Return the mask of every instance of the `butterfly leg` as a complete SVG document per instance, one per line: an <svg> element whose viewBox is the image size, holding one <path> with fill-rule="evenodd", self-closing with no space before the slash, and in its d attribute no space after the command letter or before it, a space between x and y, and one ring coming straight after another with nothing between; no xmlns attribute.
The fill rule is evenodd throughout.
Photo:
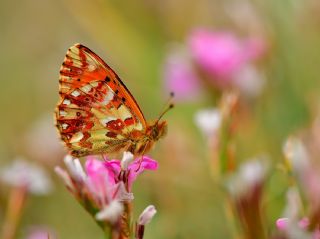
<svg viewBox="0 0 320 239"><path fill-rule="evenodd" d="M139 165L135 172L138 172L140 170L144 155L145 152L149 143L150 142L146 143L143 149L140 160L139 161Z"/></svg>
<svg viewBox="0 0 320 239"><path fill-rule="evenodd" d="M108 161L108 158L103 154L101 154L101 156L103 160L104 161Z"/></svg>

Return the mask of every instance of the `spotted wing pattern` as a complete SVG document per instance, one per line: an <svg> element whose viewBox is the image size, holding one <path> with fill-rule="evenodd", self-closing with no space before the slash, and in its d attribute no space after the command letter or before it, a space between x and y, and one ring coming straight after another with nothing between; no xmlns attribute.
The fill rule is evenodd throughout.
<svg viewBox="0 0 320 239"><path fill-rule="evenodd" d="M112 153L128 147L130 137L136 136L144 134L146 127L146 121L139 107L134 98L115 72L97 55L86 47L80 44L76 44L68 49L66 56L60 70L59 88L60 100L55 111L56 119L56 124L62 139L71 152L75 156L83 156L91 154Z"/></svg>

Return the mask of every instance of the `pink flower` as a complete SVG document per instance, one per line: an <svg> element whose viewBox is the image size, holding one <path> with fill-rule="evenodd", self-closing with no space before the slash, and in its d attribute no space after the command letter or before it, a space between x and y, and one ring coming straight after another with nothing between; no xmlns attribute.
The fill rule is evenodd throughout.
<svg viewBox="0 0 320 239"><path fill-rule="evenodd" d="M125 169L121 167L121 163L119 160L115 160L105 161L104 164L107 170L109 175L109 179L111 183L116 183L120 181L121 179L126 184L129 192L131 191L132 185L135 180L136 180L137 176L141 174L143 171L148 170L156 170L158 166L158 162L154 160L147 156L143 156L143 159L139 158L134 160L134 161L127 165Z"/></svg>
<svg viewBox="0 0 320 239"><path fill-rule="evenodd" d="M107 203L112 201L112 196L116 191L116 184L112 177L108 172L108 171L104 165L104 162L100 160L95 159L93 156L89 156L86 161L85 168L87 176L86 181L86 185L91 193L96 197L98 201ZM119 194L117 198L117 199L121 200L124 198L119 197Z"/></svg>
<svg viewBox="0 0 320 239"><path fill-rule="evenodd" d="M200 81L191 62L190 57L185 50L178 46L174 49L170 50L164 64L164 75L165 87L168 92L175 92L175 100L184 101L194 101L199 96L200 90Z"/></svg>
<svg viewBox="0 0 320 239"><path fill-rule="evenodd" d="M52 232L52 230L47 228L43 226L34 226L28 230L27 234L26 239L48 239L48 238L52 239L56 238L56 236L54 232Z"/></svg>
<svg viewBox="0 0 320 239"><path fill-rule="evenodd" d="M263 41L257 38L247 39L244 40L239 38L230 32L213 32L203 29L197 29L192 32L189 39L189 45L193 56L195 60L201 67L215 78L215 82L218 86L230 83L238 72L251 61L257 59L264 53L265 45Z"/></svg>
<svg viewBox="0 0 320 239"><path fill-rule="evenodd" d="M288 220L290 219L286 218L280 218L276 221L276 225L279 230L283 231L287 229L288 227Z"/></svg>
<svg viewBox="0 0 320 239"><path fill-rule="evenodd" d="M305 217L298 221L299 222L289 219L291 218L280 218L276 221L276 225L279 230L289 234L296 235L300 232L298 231L301 230L304 232L307 232L308 228L308 227L310 223L308 218ZM312 239L319 239L320 237L320 233L319 229L317 229L313 232L312 233Z"/></svg>
<svg viewBox="0 0 320 239"><path fill-rule="evenodd" d="M114 205L120 205L120 203L133 201L133 197L132 193L128 193L123 182L119 181L116 182L113 176L109 174L109 170L105 166L104 162L96 159L92 156L88 158L85 166L85 170L83 169L79 159L74 159L70 156L66 156L64 161L67 168L67 171L57 166L55 169L56 173L63 179L67 187L74 196L85 208L87 210L95 216L97 220L103 220L113 224L116 220L115 218L120 217L122 210L120 210L122 206L115 207ZM98 210L98 216L95 215ZM102 210L104 212L101 217Z"/></svg>

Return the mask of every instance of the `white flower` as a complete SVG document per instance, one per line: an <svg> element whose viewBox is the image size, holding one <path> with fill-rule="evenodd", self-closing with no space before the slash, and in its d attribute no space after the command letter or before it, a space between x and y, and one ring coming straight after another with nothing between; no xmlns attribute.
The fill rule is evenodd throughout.
<svg viewBox="0 0 320 239"><path fill-rule="evenodd" d="M73 160L72 156L68 155L66 155L64 159L65 164L69 171L72 177L76 179L76 180L83 181L85 180L87 176L86 175L80 162L78 158L74 158Z"/></svg>
<svg viewBox="0 0 320 239"><path fill-rule="evenodd" d="M268 169L268 164L264 158L259 158L257 159L253 159L249 160L240 166L240 167L237 173L231 177L227 186L231 194L235 196L239 196L249 191L254 187L259 184L262 183L266 176Z"/></svg>
<svg viewBox="0 0 320 239"><path fill-rule="evenodd" d="M12 186L18 187L22 186L26 186L28 190L32 193L39 195L44 195L50 193L53 187L52 183L46 171L38 166L29 162L28 162L21 158L18 158L10 165L0 169L0 180Z"/></svg>
<svg viewBox="0 0 320 239"><path fill-rule="evenodd" d="M32 155L33 159L50 165L57 162L60 158L64 152L63 146L61 148L61 143L57 134L57 130L52 125L52 112L48 112L38 118L30 127L24 135L23 139L25 148L29 155Z"/></svg>
<svg viewBox="0 0 320 239"><path fill-rule="evenodd" d="M150 206L146 207L144 211L140 214L138 222L139 225L145 225L149 223L150 223L150 222L156 213L157 212L154 206L152 205L148 205Z"/></svg>
<svg viewBox="0 0 320 239"><path fill-rule="evenodd" d="M116 200L113 200L111 203L106 206L99 212L95 216L97 220L102 221L106 220L113 224L114 223L118 220L122 213L124 209L123 204Z"/></svg>
<svg viewBox="0 0 320 239"><path fill-rule="evenodd" d="M75 189L72 182L70 177L68 173L63 169L58 166L57 165L54 169L54 170L58 176L62 179L67 187L73 190Z"/></svg>
<svg viewBox="0 0 320 239"><path fill-rule="evenodd" d="M262 74L257 68L250 64L249 64L244 67L236 74L235 79L235 83L242 92L245 95L249 97L255 97L259 95L262 91L265 84L265 78Z"/></svg>
<svg viewBox="0 0 320 239"><path fill-rule="evenodd" d="M288 189L286 194L287 202L286 206L283 213L283 217L290 218L288 219L298 220L299 218L299 213L301 212L302 208L302 202L297 188L296 187L292 187Z"/></svg>
<svg viewBox="0 0 320 239"><path fill-rule="evenodd" d="M200 129L203 133L204 135L209 136L216 134L219 129L221 125L221 112L216 108L212 108L210 109L206 109L198 111L195 116L195 122L196 124Z"/></svg>
<svg viewBox="0 0 320 239"><path fill-rule="evenodd" d="M299 173L303 173L308 167L308 165L309 157L304 145L300 139L295 137L289 137L285 143L283 147L283 152L288 161L295 171Z"/></svg>

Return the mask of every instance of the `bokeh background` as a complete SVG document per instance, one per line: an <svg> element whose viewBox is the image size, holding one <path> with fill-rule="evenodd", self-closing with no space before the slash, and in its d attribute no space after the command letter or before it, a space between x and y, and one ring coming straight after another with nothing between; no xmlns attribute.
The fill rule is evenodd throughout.
<svg viewBox="0 0 320 239"><path fill-rule="evenodd" d="M265 72L266 80L263 92L254 100L251 124L247 125L243 130L240 125L236 141L238 145L236 160L243 160L261 153L267 153L275 165L282 157L282 144L288 135L308 126L315 115L319 106L320 20L320 5L318 0L251 0L209 0L189 1L183 0L169 1L143 0L139 1L107 0L80 1L70 0L62 1L42 0L0 1L0 62L1 76L0 99L0 167L19 157L36 162L47 169L54 183L54 190L47 196L29 196L18 234L21 239L30 225L45 225L55 231L59 238L103 238L102 233L96 224L67 191L52 170L54 165L61 164L64 152L53 123L53 113L58 97L58 85L59 69L67 49L76 42L84 44L101 56L120 76L140 104L147 119L153 119L158 116L169 95L164 86L164 63L170 48L176 44L185 44L189 34L194 28L203 27L215 31L229 31L241 36L246 36L253 33L263 36L268 45L267 56L261 64ZM145 173L134 186L136 217L148 204L154 204L159 212L146 230L146 238L231 238L232 234L224 212L225 195L219 186L213 182L208 169L208 156L205 140L194 123L194 114L200 108L214 106L215 102L207 93L195 101L177 102L176 107L165 116L169 126L168 136L150 153L159 163L159 171ZM267 185L269 192L265 205L268 213L268 227L271 231L285 204L284 189L287 183L283 175L274 168ZM4 184L0 187L0 225L4 214L8 189Z"/></svg>

